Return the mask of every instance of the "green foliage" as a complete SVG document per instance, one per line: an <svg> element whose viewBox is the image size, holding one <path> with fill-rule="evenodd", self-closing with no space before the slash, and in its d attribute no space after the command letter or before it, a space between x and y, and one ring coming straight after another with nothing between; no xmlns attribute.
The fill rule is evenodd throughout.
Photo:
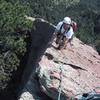
<svg viewBox="0 0 100 100"><path fill-rule="evenodd" d="M14 52L8 51L7 52L0 54L0 90L4 89L7 85L7 82L10 81L10 76L12 76L12 72L15 70L18 70L16 69L19 65L19 60L16 55L17 54L12 53Z"/></svg>
<svg viewBox="0 0 100 100"><path fill-rule="evenodd" d="M78 0L24 0L26 1L22 0L21 0L24 4L29 5L32 10L31 15L31 16L36 17L41 17L49 21L50 22L55 24L56 23L61 20L63 20L61 19L67 15L66 8L67 8L72 5L74 4L78 4L76 3L80 1Z"/></svg>
<svg viewBox="0 0 100 100"><path fill-rule="evenodd" d="M15 73L20 66L20 61L25 54L26 50L26 44L25 39L27 38L26 34L22 33L19 31L28 30L32 27L32 22L25 19L25 15L29 14L30 10L30 8L29 7L25 5L26 6L19 4L21 3L17 0L16 1L10 0L0 0L0 92L5 89L8 85L9 81L11 81L12 78L11 78L13 74L14 71ZM16 32L20 32L19 34ZM20 76L15 76L18 77ZM13 83L12 86L14 85Z"/></svg>
<svg viewBox="0 0 100 100"><path fill-rule="evenodd" d="M98 35L100 34L96 35L95 43L94 44L96 48L100 55L100 35Z"/></svg>
<svg viewBox="0 0 100 100"><path fill-rule="evenodd" d="M23 37L21 35L20 37L16 36L11 36L9 35L5 37L3 36L1 36L0 39L1 44L0 47L1 45L0 49L1 47L0 56L0 81L1 85L0 83L1 88L0 89L2 89L6 87L7 86L7 82L11 80L10 77L12 76L12 72L17 70L17 69L19 66L21 57L25 54L26 50L26 42L25 42Z"/></svg>
<svg viewBox="0 0 100 100"><path fill-rule="evenodd" d="M25 49L26 44L24 40L24 38L20 37L10 36L6 36L8 37L5 37L4 41L6 45L10 50L14 52L18 55L23 56L26 51L26 47Z"/></svg>
<svg viewBox="0 0 100 100"><path fill-rule="evenodd" d="M19 2L16 2L13 4L4 0L1 0L0 3L0 35L2 32L2 34L6 32L13 32L18 28L22 28L27 29L31 27L32 25L32 23L26 20L24 16L29 13L29 8L26 6L22 6L24 5L19 4Z"/></svg>

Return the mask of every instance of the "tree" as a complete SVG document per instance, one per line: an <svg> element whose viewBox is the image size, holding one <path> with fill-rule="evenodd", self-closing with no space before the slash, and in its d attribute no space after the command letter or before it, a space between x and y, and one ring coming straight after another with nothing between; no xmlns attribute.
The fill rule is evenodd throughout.
<svg viewBox="0 0 100 100"><path fill-rule="evenodd" d="M30 12L30 8L27 6L21 5L19 1L15 2L10 2L14 0L0 0L0 92L8 87L9 87L8 84L12 79L12 77L14 77L16 80L16 77L20 77L18 76L13 76L13 73L14 72L15 72L14 75L16 72L17 70L20 66L20 62L22 58L26 52L26 47L27 43L25 42L26 36L27 35L23 33L23 35L20 31L21 29L21 31L25 30L29 30L32 26L32 22L31 22L27 20L26 20L24 16ZM11 85L14 86L14 84ZM21 33L18 33L19 32Z"/></svg>

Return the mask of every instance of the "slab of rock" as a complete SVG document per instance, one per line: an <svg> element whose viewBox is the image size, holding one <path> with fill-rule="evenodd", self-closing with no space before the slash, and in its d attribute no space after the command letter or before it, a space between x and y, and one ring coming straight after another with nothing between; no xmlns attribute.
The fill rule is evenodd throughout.
<svg viewBox="0 0 100 100"><path fill-rule="evenodd" d="M100 86L100 57L96 51L91 47L81 42L79 39L75 38L74 39L72 42L73 46L68 45L66 49L60 50L58 50L57 51L55 42L53 42L52 46L47 49L40 62L39 63L40 68L39 75L39 83L40 81L42 91L44 91L47 95L56 100L57 100L60 90L61 92L61 100L64 100L69 99L72 97L76 96L77 94L81 94L89 92L95 88L96 87Z"/></svg>

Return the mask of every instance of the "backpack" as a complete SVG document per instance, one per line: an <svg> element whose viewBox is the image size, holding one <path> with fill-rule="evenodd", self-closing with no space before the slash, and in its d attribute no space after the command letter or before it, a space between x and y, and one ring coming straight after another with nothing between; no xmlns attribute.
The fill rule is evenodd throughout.
<svg viewBox="0 0 100 100"><path fill-rule="evenodd" d="M71 25L73 29L74 32L78 31L77 30L77 23L73 21L72 21Z"/></svg>

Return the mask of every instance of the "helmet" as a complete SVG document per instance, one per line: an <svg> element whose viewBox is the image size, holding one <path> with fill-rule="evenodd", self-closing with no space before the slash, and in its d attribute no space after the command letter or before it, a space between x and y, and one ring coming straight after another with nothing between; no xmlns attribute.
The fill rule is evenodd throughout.
<svg viewBox="0 0 100 100"><path fill-rule="evenodd" d="M71 18L67 17L65 17L63 21L63 22L67 24L71 24Z"/></svg>

